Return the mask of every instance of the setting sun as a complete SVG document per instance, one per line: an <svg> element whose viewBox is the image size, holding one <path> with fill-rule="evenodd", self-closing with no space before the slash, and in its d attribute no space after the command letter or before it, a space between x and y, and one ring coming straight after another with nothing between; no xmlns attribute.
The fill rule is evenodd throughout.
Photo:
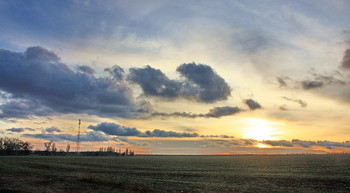
<svg viewBox="0 0 350 193"><path fill-rule="evenodd" d="M281 132L278 132L278 128L273 127L281 123L272 122L262 119L249 118L246 120L247 126L243 132L243 137L245 138L254 139L259 141L266 140L273 140L278 139L278 134Z"/></svg>
<svg viewBox="0 0 350 193"><path fill-rule="evenodd" d="M261 143L259 143L255 146L259 148L267 148L270 147L266 145Z"/></svg>

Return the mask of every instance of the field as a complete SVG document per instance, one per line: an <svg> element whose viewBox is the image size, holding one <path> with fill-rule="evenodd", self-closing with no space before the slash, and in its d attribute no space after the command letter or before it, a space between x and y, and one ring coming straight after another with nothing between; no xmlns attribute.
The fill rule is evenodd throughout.
<svg viewBox="0 0 350 193"><path fill-rule="evenodd" d="M61 157L37 157L33 156L25 157L0 157L0 192L103 192L350 192L350 155L288 155L283 156L145 156L123 157L75 157L71 156Z"/></svg>

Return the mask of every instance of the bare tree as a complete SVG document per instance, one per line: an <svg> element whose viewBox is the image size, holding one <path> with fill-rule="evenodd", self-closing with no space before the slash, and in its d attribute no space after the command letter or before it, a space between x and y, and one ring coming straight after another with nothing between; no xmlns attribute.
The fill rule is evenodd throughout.
<svg viewBox="0 0 350 193"><path fill-rule="evenodd" d="M67 144L66 149L66 153L69 153L70 151L70 144Z"/></svg>
<svg viewBox="0 0 350 193"><path fill-rule="evenodd" d="M55 143L52 142L54 141L48 141L50 142L46 142L44 143L45 149L45 151L47 155L55 155L57 151L57 149Z"/></svg>

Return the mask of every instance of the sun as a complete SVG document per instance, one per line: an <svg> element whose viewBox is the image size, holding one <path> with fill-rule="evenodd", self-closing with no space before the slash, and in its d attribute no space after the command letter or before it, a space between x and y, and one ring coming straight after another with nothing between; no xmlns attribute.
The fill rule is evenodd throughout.
<svg viewBox="0 0 350 193"><path fill-rule="evenodd" d="M256 146L256 147L261 148L268 148L269 146L262 143L258 143Z"/></svg>
<svg viewBox="0 0 350 193"><path fill-rule="evenodd" d="M277 123L268 121L263 119L249 118L247 121L247 126L244 128L243 133L243 138L245 138L254 139L259 141L266 140L274 140L278 138L278 134L281 133L277 131L280 130L274 126L277 124L279 123Z"/></svg>

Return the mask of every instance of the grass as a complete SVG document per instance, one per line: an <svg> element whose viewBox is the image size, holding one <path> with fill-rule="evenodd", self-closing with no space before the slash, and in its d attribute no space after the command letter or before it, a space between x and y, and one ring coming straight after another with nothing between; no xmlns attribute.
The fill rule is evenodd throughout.
<svg viewBox="0 0 350 193"><path fill-rule="evenodd" d="M350 155L294 155L292 156L145 156L123 157L0 157L0 192L105 192L350 192Z"/></svg>

